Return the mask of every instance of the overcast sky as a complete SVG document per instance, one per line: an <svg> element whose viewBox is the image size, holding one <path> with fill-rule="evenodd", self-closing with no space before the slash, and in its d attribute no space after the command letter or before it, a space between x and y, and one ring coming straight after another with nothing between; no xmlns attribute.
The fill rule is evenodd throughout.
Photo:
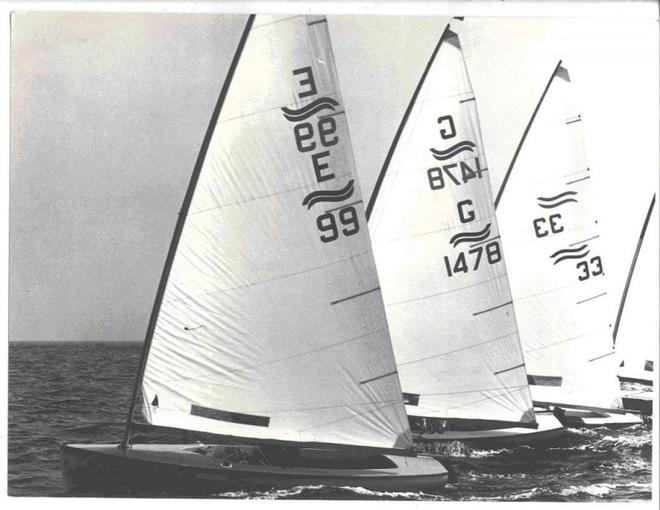
<svg viewBox="0 0 660 510"><path fill-rule="evenodd" d="M12 18L10 218L10 339L20 341L47 340L142 341L178 211L212 110L247 17L239 15L55 13L21 13ZM477 100L493 188L497 190L523 130L557 61L561 58L570 72L582 109L587 155L601 202L604 227L610 247L609 273L612 295L620 295L647 205L658 184L658 24L653 20L467 18L452 25L460 36ZM369 196L398 123L429 56L449 17L375 17L329 16L329 26L362 189ZM654 309L641 303L633 312L643 324L644 317L657 316L657 296ZM651 232L649 245L657 257L658 232Z"/></svg>

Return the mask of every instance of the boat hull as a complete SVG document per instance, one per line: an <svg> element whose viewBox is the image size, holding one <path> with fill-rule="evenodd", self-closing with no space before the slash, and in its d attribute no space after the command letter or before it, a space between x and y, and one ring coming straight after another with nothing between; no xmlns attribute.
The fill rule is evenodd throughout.
<svg viewBox="0 0 660 510"><path fill-rule="evenodd" d="M644 420L640 415L629 412L625 412L609 413L604 411L598 410L574 409L566 407L555 407L555 414L565 427L569 428L596 428L603 427L613 429L619 429L631 426L644 424Z"/></svg>
<svg viewBox="0 0 660 510"><path fill-rule="evenodd" d="M631 411L636 411L642 413L643 415L650 416L653 414L653 400L650 398L645 398L631 397L622 396L622 401L624 409Z"/></svg>
<svg viewBox="0 0 660 510"><path fill-rule="evenodd" d="M536 429L519 427L479 430L459 431L447 430L442 433L427 433L413 434L413 439L418 442L460 442L472 447L485 447L489 448L507 446L539 444L546 444L555 442L564 432L564 427L551 412L541 412L536 414L538 426Z"/></svg>
<svg viewBox="0 0 660 510"><path fill-rule="evenodd" d="M70 444L61 446L62 469L67 489L77 493L130 494L134 496L159 494L198 496L234 490L257 490L286 489L298 486L357 486L372 490L405 491L440 488L447 482L448 471L436 460L427 456L410 457L393 455L381 455L393 467L381 468L313 468L290 466L278 466L227 461L219 457L197 453L196 445L133 445L127 451L120 450L116 444Z"/></svg>

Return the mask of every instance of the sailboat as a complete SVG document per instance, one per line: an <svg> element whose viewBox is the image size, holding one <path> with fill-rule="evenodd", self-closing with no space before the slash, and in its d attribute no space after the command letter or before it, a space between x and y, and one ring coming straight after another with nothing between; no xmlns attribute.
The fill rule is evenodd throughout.
<svg viewBox="0 0 660 510"><path fill-rule="evenodd" d="M379 490L415 490L443 486L448 471L435 459L414 453L371 249L325 16L259 16L248 19L204 139L177 222L151 316L122 441L118 444L68 444L61 447L64 477L71 488L100 490L158 489L196 494L233 488L284 488L299 485L347 485ZM200 432L213 435L219 444L137 444L132 441L135 430ZM133 416L140 394L146 427Z"/></svg>
<svg viewBox="0 0 660 510"><path fill-rule="evenodd" d="M548 440L560 434L564 428L551 413L534 414L508 283L474 97L457 34L447 25L433 52L404 115L381 170L366 211L392 341L413 435L417 441L462 442L469 445L487 445Z"/></svg>
<svg viewBox="0 0 660 510"><path fill-rule="evenodd" d="M496 197L495 205L506 245L511 286L532 396L537 407L552 409L565 425L585 427L605 426L618 427L641 423L639 416L623 411L617 376L617 362L612 342L611 324L607 317L607 283L608 259L604 249L591 186L596 173L588 165L582 139L581 127L582 117L572 100L570 74L560 61L555 67L522 137Z"/></svg>
<svg viewBox="0 0 660 510"><path fill-rule="evenodd" d="M645 313L642 318L633 314L637 310L658 310L658 236L646 238L647 228L651 226L651 232L658 232L657 211L654 216L656 194L652 198L642 226L630 267L614 325L613 338L618 356L622 361L619 367L618 378L623 383L633 383L637 385L653 386L654 366L657 362L658 338L658 315ZM622 397L624 408L640 411L647 415L652 415L652 393L641 391L627 392ZM624 315L624 307L627 302L628 313Z"/></svg>

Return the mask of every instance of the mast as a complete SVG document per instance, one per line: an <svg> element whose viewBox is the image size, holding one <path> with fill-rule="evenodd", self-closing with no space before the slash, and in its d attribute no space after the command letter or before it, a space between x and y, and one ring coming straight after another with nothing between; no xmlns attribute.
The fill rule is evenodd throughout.
<svg viewBox="0 0 660 510"><path fill-rule="evenodd" d="M382 167L365 211L367 220L368 221L370 217L383 181L393 155L396 149L400 137L406 125L409 116L416 102L419 93L425 81L427 75L432 66L438 52L450 28L449 22L443 32L430 57L407 107L388 152Z"/></svg>
<svg viewBox="0 0 660 510"><path fill-rule="evenodd" d="M629 288L643 241L654 206L656 197L654 193L642 228L640 233L635 252L633 257L624 288L619 306L615 323L613 330L613 347L616 343L616 340L622 314Z"/></svg>
<svg viewBox="0 0 660 510"><path fill-rule="evenodd" d="M144 373L147 359L159 312L171 268L195 189L215 127L237 66L255 18L255 14L250 14L242 34L212 115L193 170L189 183L177 220L174 232L157 291L144 342L138 370L135 379L125 427L124 435L119 447L122 451L127 449L133 416L139 390Z"/></svg>
<svg viewBox="0 0 660 510"><path fill-rule="evenodd" d="M548 91L557 71L561 65L562 61L559 60L544 90L532 115L529 121L518 145L508 168L496 197L494 204L495 210L497 208L502 196L503 192L520 151L522 148L529 131Z"/></svg>

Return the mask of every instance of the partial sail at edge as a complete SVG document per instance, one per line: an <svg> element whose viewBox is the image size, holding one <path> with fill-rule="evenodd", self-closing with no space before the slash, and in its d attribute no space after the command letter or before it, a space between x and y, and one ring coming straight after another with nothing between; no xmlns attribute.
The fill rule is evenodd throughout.
<svg viewBox="0 0 660 510"><path fill-rule="evenodd" d="M657 371L658 342L660 328L658 311L660 307L658 300L658 290L659 272L658 261L659 245L658 208L654 196L647 213L643 231L644 235L639 244L634 272L630 276L630 283L625 304L621 312L618 332L615 347L619 358L624 364L619 370L619 375L627 378L653 380L654 367Z"/></svg>
<svg viewBox="0 0 660 510"><path fill-rule="evenodd" d="M369 239L325 18L317 16L304 17L258 16L251 28L211 138L180 237L151 340L142 385L145 416L150 424L248 438L368 446L379 448L410 448L411 442Z"/></svg>
<svg viewBox="0 0 660 510"><path fill-rule="evenodd" d="M371 202L370 230L402 387L407 400L407 413L413 417L447 418L492 421L513 424L534 424L535 420L499 236L474 95L465 66L458 36L447 28L433 55L411 102L380 176Z"/></svg>

